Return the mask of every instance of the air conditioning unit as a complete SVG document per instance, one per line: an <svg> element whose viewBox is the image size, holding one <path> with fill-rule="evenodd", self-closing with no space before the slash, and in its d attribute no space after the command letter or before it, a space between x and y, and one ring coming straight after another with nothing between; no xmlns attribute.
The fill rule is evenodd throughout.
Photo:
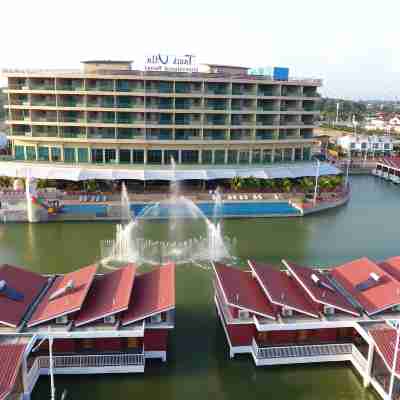
<svg viewBox="0 0 400 400"><path fill-rule="evenodd" d="M155 314L157 315L153 315L151 318L151 323L160 323L162 321L161 314Z"/></svg>
<svg viewBox="0 0 400 400"><path fill-rule="evenodd" d="M112 315L104 317L104 323L107 324L115 324L116 320L116 316L115 315Z"/></svg>
<svg viewBox="0 0 400 400"><path fill-rule="evenodd" d="M249 317L249 312L246 310L239 310L238 313L238 318L241 320L245 320L249 319L250 315Z"/></svg>
<svg viewBox="0 0 400 400"><path fill-rule="evenodd" d="M55 324L64 324L64 325L68 323L68 316L66 315L62 315L64 316L57 317L55 322L57 323Z"/></svg>
<svg viewBox="0 0 400 400"><path fill-rule="evenodd" d="M330 306L326 306L325 304L324 309L324 314L327 315L334 315L335 313L335 308Z"/></svg>
<svg viewBox="0 0 400 400"><path fill-rule="evenodd" d="M293 315L293 310L291 308L283 307L281 312L282 316L287 317L289 317Z"/></svg>

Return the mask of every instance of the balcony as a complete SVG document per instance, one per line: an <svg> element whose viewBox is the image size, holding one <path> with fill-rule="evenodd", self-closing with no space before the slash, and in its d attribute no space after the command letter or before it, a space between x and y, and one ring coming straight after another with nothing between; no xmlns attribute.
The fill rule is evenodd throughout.
<svg viewBox="0 0 400 400"><path fill-rule="evenodd" d="M175 140L182 140L186 141L195 140L200 140L200 135L199 133L191 132L182 132L178 130L175 134Z"/></svg>
<svg viewBox="0 0 400 400"><path fill-rule="evenodd" d="M276 139L276 135L272 132L267 132L257 131L256 134L256 140L272 140Z"/></svg>
<svg viewBox="0 0 400 400"><path fill-rule="evenodd" d="M204 140L226 140L226 133L222 131L220 133L219 131L215 132L209 132L205 131L203 136Z"/></svg>
<svg viewBox="0 0 400 400"><path fill-rule="evenodd" d="M84 374L107 373L136 372L144 372L145 358L143 353L138 354L124 353L116 353L114 354L78 355L53 356L53 368L55 374ZM36 358L27 375L27 389L32 390L36 382L40 375L48 375L50 366L50 357L45 356L41 356Z"/></svg>
<svg viewBox="0 0 400 400"><path fill-rule="evenodd" d="M60 91L84 91L84 87L83 84L57 84L57 90Z"/></svg>
<svg viewBox="0 0 400 400"><path fill-rule="evenodd" d="M45 84L32 84L29 86L29 90L55 90L55 85L53 84L43 83Z"/></svg>
<svg viewBox="0 0 400 400"><path fill-rule="evenodd" d="M81 132L68 131L64 131L62 132L61 132L60 136L64 138L76 138L74 139L81 138L86 138L86 134Z"/></svg>
<svg viewBox="0 0 400 400"><path fill-rule="evenodd" d="M144 91L144 87L143 85L139 85L136 83L133 84L132 82L121 81L117 81L116 90L120 92L142 92Z"/></svg>
<svg viewBox="0 0 400 400"><path fill-rule="evenodd" d="M55 99L54 101L44 100L38 100L32 99L31 106L36 107L55 107L56 105Z"/></svg>

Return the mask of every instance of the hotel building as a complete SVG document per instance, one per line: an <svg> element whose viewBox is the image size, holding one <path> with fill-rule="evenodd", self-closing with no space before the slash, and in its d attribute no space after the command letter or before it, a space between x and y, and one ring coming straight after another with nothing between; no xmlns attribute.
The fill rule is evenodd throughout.
<svg viewBox="0 0 400 400"><path fill-rule="evenodd" d="M146 168L143 166L170 164L172 156L177 164L208 165L255 165L310 160L315 123L319 113L319 95L317 91L322 81L314 79L293 79L249 74L247 68L207 64L203 72L166 72L133 70L129 61L85 61L82 70L3 71L9 83L5 92L8 96L7 117L8 134L12 144L12 155L15 160L48 163L95 164L102 166Z"/></svg>
<svg viewBox="0 0 400 400"><path fill-rule="evenodd" d="M144 372L146 359L159 359L166 362L169 332L174 328L175 314L175 264L166 264L149 272L138 274L135 266L130 264L106 274L98 274L96 265L91 265L64 275L44 276L19 267L4 265L0 266L0 400L28 399L40 375L59 374L89 374L134 373Z"/></svg>
<svg viewBox="0 0 400 400"><path fill-rule="evenodd" d="M333 362L346 362L352 365L362 379L365 386L371 385L384 400L400 399L400 360L396 353L399 347L399 334L395 329L400 318L400 257L393 257L378 264L364 257L327 270L320 270L283 261L285 269L281 270L249 260L249 269L245 271L218 263L214 265L215 302L219 318L225 333L231 359L237 354L249 354L256 366L269 366L295 364Z"/></svg>

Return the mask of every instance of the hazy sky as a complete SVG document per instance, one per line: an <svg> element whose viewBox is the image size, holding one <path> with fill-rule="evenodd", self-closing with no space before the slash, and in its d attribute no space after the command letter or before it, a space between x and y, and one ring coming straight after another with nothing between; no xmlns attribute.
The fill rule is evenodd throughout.
<svg viewBox="0 0 400 400"><path fill-rule="evenodd" d="M78 0L0 0L0 68L78 68L81 60L94 58L109 59L132 59L141 64L145 54L164 52L171 54L196 54L199 62L245 65L250 67L275 65L290 67L292 76L318 77L324 80L323 94L336 97L396 99L400 94L400 0L263 0L231 1L221 0L144 0Z"/></svg>

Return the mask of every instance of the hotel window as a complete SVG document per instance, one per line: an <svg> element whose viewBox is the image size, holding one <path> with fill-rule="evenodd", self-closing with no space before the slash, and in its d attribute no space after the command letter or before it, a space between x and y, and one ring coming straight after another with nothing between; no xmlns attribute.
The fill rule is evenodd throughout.
<svg viewBox="0 0 400 400"><path fill-rule="evenodd" d="M178 164L179 156L179 151L177 150L165 150L164 153L164 160L165 164L171 164L172 160L171 159L173 158L176 164L177 162Z"/></svg>
<svg viewBox="0 0 400 400"><path fill-rule="evenodd" d="M148 150L147 156L148 158L147 160L149 164L161 164L162 160L162 150Z"/></svg>
<svg viewBox="0 0 400 400"><path fill-rule="evenodd" d="M252 152L252 163L255 164L260 164L261 162L261 150L259 149L254 149Z"/></svg>
<svg viewBox="0 0 400 400"><path fill-rule="evenodd" d="M77 153L78 158L78 162L83 163L87 163L89 160L88 149L86 148L78 148Z"/></svg>
<svg viewBox="0 0 400 400"><path fill-rule="evenodd" d="M281 162L283 158L282 151L282 149L275 149L274 156L274 162Z"/></svg>
<svg viewBox="0 0 400 400"><path fill-rule="evenodd" d="M72 163L76 161L75 152L75 148L64 148L64 162L72 162Z"/></svg>
<svg viewBox="0 0 400 400"><path fill-rule="evenodd" d="M132 150L132 163L137 164L143 164L144 162L144 150Z"/></svg>
<svg viewBox="0 0 400 400"><path fill-rule="evenodd" d="M86 350L90 350L94 348L94 340L92 339L82 339L81 341L81 345L82 349Z"/></svg>
<svg viewBox="0 0 400 400"><path fill-rule="evenodd" d="M38 146L38 159L41 161L49 161L49 149L48 147L44 147L40 146L39 148Z"/></svg>
<svg viewBox="0 0 400 400"><path fill-rule="evenodd" d="M238 156L238 151L236 150L228 150L228 164L237 164Z"/></svg>
<svg viewBox="0 0 400 400"><path fill-rule="evenodd" d="M303 151L303 160L310 160L311 156L311 149L309 148L304 148Z"/></svg>
<svg viewBox="0 0 400 400"><path fill-rule="evenodd" d="M120 149L119 152L119 162L122 164L127 164L131 163L131 150L127 149Z"/></svg>
<svg viewBox="0 0 400 400"><path fill-rule="evenodd" d="M105 162L108 163L116 163L116 150L114 149L105 149Z"/></svg>
<svg viewBox="0 0 400 400"><path fill-rule="evenodd" d="M58 147L52 147L51 150L51 160L54 161L60 161L61 159L61 149Z"/></svg>
<svg viewBox="0 0 400 400"><path fill-rule="evenodd" d="M36 148L33 146L26 146L26 159L29 160L36 160Z"/></svg>
<svg viewBox="0 0 400 400"><path fill-rule="evenodd" d="M25 160L25 153L24 146L21 146L17 145L13 148L15 149L15 159L18 160Z"/></svg>
<svg viewBox="0 0 400 400"><path fill-rule="evenodd" d="M239 151L239 163L242 164L248 164L249 162L249 151Z"/></svg>
<svg viewBox="0 0 400 400"><path fill-rule="evenodd" d="M302 159L302 152L301 148L295 148L295 160L298 161Z"/></svg>
<svg viewBox="0 0 400 400"><path fill-rule="evenodd" d="M199 151L197 150L182 150L181 155L182 164L194 164L198 163L199 157Z"/></svg>
<svg viewBox="0 0 400 400"><path fill-rule="evenodd" d="M104 162L104 158L103 149L97 149L95 148L91 150L92 158L92 163L102 163Z"/></svg>
<svg viewBox="0 0 400 400"><path fill-rule="evenodd" d="M291 161L292 159L292 148L285 148L283 151L283 160L286 161Z"/></svg>
<svg viewBox="0 0 400 400"><path fill-rule="evenodd" d="M202 164L211 164L212 162L212 150L203 150L202 153Z"/></svg>
<svg viewBox="0 0 400 400"><path fill-rule="evenodd" d="M225 164L225 150L215 150L214 153L214 164Z"/></svg>
<svg viewBox="0 0 400 400"><path fill-rule="evenodd" d="M272 161L272 149L264 149L263 152L263 158L262 162L265 163L271 163Z"/></svg>

